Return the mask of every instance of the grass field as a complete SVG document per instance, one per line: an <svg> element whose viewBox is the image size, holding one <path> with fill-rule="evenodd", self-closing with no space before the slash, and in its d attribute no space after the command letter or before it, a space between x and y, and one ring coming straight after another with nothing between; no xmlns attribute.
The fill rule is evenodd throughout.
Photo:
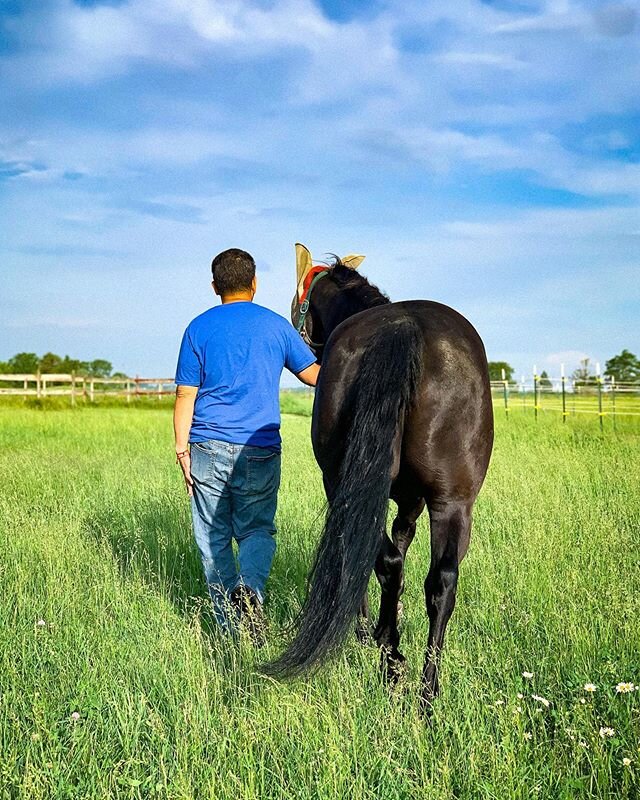
<svg viewBox="0 0 640 800"><path fill-rule="evenodd" d="M429 727L418 716L416 698L426 632L422 585L428 566L428 524L423 519L408 559L403 648L410 665L405 682L390 695L378 680L377 653L350 641L342 656L316 677L283 684L260 676L257 663L283 646L286 628L299 609L323 506L320 477L310 451L307 417L286 415L277 557L269 588L270 643L265 654L218 640L208 616L200 565L192 543L187 500L173 462L169 408L30 409L17 405L0 406L0 798L191 798L195 800L415 798L637 798L640 793L640 691L616 692L618 682L640 683L640 457L640 423L630 420L601 436L596 421L577 418L563 426L558 418L497 420L496 446L488 479L477 504L470 554L463 564L456 611L450 625L441 676L443 691Z"/></svg>

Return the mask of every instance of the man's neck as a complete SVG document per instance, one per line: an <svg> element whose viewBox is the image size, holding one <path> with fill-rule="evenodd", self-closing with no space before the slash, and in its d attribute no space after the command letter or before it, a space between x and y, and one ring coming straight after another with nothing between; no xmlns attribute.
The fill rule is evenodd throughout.
<svg viewBox="0 0 640 800"><path fill-rule="evenodd" d="M247 293L228 294L222 296L221 299L222 304L226 304L240 302L252 302L253 298L253 294L249 292Z"/></svg>

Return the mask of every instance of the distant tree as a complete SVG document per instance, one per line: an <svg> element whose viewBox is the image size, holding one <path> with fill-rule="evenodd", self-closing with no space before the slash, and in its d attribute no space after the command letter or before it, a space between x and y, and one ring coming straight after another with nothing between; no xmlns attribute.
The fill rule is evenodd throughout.
<svg viewBox="0 0 640 800"><path fill-rule="evenodd" d="M79 374L86 374L87 367L87 363L79 360L70 358L68 355L65 355L56 371L61 373L68 374L74 373Z"/></svg>
<svg viewBox="0 0 640 800"><path fill-rule="evenodd" d="M24 352L14 355L8 362L9 372L15 374L35 374L38 370L39 360L37 354Z"/></svg>
<svg viewBox="0 0 640 800"><path fill-rule="evenodd" d="M128 377L125 373L121 372L115 372L110 375L113 379L126 380L128 379Z"/></svg>
<svg viewBox="0 0 640 800"><path fill-rule="evenodd" d="M634 354L624 348L619 355L613 357L606 362L605 367L605 373L614 377L617 383L635 383L640 382L640 360Z"/></svg>
<svg viewBox="0 0 640 800"><path fill-rule="evenodd" d="M505 373L505 379L509 382L512 378L514 368L504 361L488 361L489 375L491 381L498 381L503 380L502 375L502 369Z"/></svg>
<svg viewBox="0 0 640 800"><path fill-rule="evenodd" d="M87 364L88 369L86 374L92 377L103 378L110 377L113 369L111 362L103 359L96 359Z"/></svg>
<svg viewBox="0 0 640 800"><path fill-rule="evenodd" d="M24 353L17 354L5 362L0 362L0 374L33 374L39 372L49 374L67 374L74 373L99 378L105 378L110 376L113 368L111 362L104 359L98 359L88 362L72 358L68 354L63 357L51 352L45 353L41 358L34 353Z"/></svg>
<svg viewBox="0 0 640 800"><path fill-rule="evenodd" d="M552 387L552 383L550 379L546 370L545 370L540 374L539 385L542 387Z"/></svg>
<svg viewBox="0 0 640 800"><path fill-rule="evenodd" d="M39 368L41 373L60 373L61 371L62 358L56 354L48 352L41 357L39 361Z"/></svg>
<svg viewBox="0 0 640 800"><path fill-rule="evenodd" d="M587 385L595 382L595 374L591 367L589 358L585 358L580 361L580 365L572 374L572 379L575 385Z"/></svg>

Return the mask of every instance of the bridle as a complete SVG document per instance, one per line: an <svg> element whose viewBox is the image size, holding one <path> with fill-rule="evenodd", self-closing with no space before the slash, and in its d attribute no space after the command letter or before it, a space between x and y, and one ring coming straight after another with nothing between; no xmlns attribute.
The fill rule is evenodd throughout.
<svg viewBox="0 0 640 800"><path fill-rule="evenodd" d="M313 289L319 280L327 275L330 270L326 267L317 267L312 271L313 277L308 286L305 286L298 311L299 317L295 328L307 345L315 349L319 349L323 347L324 343L316 343L312 341L306 329L305 322L310 306L310 300Z"/></svg>

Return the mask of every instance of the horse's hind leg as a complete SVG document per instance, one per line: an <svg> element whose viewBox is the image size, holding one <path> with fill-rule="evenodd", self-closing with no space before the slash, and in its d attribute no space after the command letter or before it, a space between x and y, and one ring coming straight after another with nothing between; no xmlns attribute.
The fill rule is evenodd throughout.
<svg viewBox="0 0 640 800"><path fill-rule="evenodd" d="M423 707L426 711L439 690L438 673L439 658L443 645L446 627L454 608L455 602L459 564L467 551L470 535L472 503L457 502L434 502L429 509L431 524L431 563L429 572L425 581L425 596L430 625L428 643L423 672L421 697Z"/></svg>
<svg viewBox="0 0 640 800"><path fill-rule="evenodd" d="M398 649L400 637L397 624L398 610L397 606L402 586L402 578L403 558L401 552L386 534L375 564L375 572L381 587L380 613L378 623L374 632L374 638L381 650L381 665L386 678L393 681L398 677L400 667L405 659Z"/></svg>
<svg viewBox="0 0 640 800"><path fill-rule="evenodd" d="M421 498L418 498L407 501L398 500L398 513L392 525L392 536L393 542L400 552L404 563L408 549L412 542L415 535L417 520L424 509L425 505L425 500ZM403 568L401 591L402 594L404 587L404 570Z"/></svg>
<svg viewBox="0 0 640 800"><path fill-rule="evenodd" d="M361 644L367 644L371 643L371 636L370 615L368 589L365 593L359 609L358 616L356 623L355 630L356 636Z"/></svg>
<svg viewBox="0 0 640 800"><path fill-rule="evenodd" d="M425 506L424 500L418 497L407 500L397 498L398 514L393 523L392 530L392 542L386 536L375 565L375 571L381 586L381 598L379 619L374 634L375 641L382 648L382 666L386 676L393 680L397 677L398 667L405 660L398 648L400 637L398 629L398 610L399 600L404 588L404 563L407 551L415 535L416 523Z"/></svg>

